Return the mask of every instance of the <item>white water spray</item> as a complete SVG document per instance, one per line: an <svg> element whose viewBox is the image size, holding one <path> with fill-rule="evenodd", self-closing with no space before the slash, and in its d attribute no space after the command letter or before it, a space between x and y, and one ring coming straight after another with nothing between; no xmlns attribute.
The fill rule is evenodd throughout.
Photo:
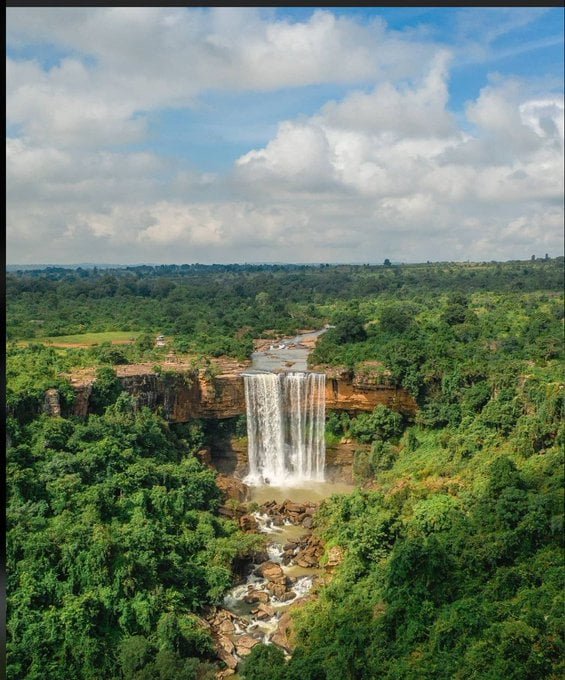
<svg viewBox="0 0 565 680"><path fill-rule="evenodd" d="M247 415L249 473L246 482L252 484L268 483L275 486L281 486L309 481L324 481L325 451L325 374L293 372L280 374L268 373L244 374Z"/></svg>

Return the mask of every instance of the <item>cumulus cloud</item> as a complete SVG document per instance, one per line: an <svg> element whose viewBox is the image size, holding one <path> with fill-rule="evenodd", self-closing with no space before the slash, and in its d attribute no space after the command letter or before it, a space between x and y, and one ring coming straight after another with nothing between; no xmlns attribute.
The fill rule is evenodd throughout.
<svg viewBox="0 0 565 680"><path fill-rule="evenodd" d="M419 86L414 88L399 89L389 82L384 82L369 93L355 92L339 103L332 102L323 107L322 113L328 124L334 127L359 130L380 135L388 133L398 137L447 137L455 131L455 122L453 117L446 109L448 98L447 76L450 54L446 51L440 51L433 59L429 69Z"/></svg>
<svg viewBox="0 0 565 680"><path fill-rule="evenodd" d="M384 73L405 76L414 69L414 64L432 54L433 46L422 42L408 43L400 35L388 31L381 20L364 25L345 17L337 18L329 12L318 10L304 23L264 19L257 9L213 8L209 11L147 7L135 8L9 8L7 15L7 36L9 45L28 42L57 44L73 53L51 68L44 69L37 63L9 58L7 65L7 100L8 122L21 125L27 135L35 139L55 139L59 143L94 145L138 141L146 131L143 113L163 107L191 106L202 92L213 89L238 90L267 90L324 83L343 83L375 79Z"/></svg>
<svg viewBox="0 0 565 680"><path fill-rule="evenodd" d="M264 148L249 152L236 161L242 177L276 194L277 184L294 182L296 192L316 186L316 182L333 185L334 200L352 191L365 198L364 210L371 210L377 232L397 234L395 257L407 252L397 235L409 231L406 238L429 243L430 236L444 235L447 229L460 236L470 258L483 252L464 236L471 224L475 240L510 255L512 238L523 225L523 233L558 250L561 239L561 227L555 215L563 213L557 206L563 197L563 103L558 99L528 99L516 80L486 86L475 101L468 103L466 127L474 126L474 133L460 127L447 109L446 54L438 55L421 81L408 88L388 83L367 94L353 93L340 102L332 102L308 120L281 123L276 137ZM357 234L366 243L379 243L372 231ZM306 169L308 184L303 183L302 170ZM524 239L516 239L514 245L523 245ZM426 248L427 258L435 251Z"/></svg>
<svg viewBox="0 0 565 680"><path fill-rule="evenodd" d="M450 110L449 81L454 51L414 36L392 31L380 20L364 23L317 10L306 21L290 22L260 10L153 8L9 8L7 41L14 51L7 64L7 172L9 260L18 262L49 261L381 261L385 257L406 260L528 257L537 247L557 253L562 249L563 195L563 99L552 92L533 92L517 78L492 79L458 116ZM314 115L283 119L271 140L240 155L231 172L220 176L187 168L180 158L131 149L150 135L149 114L163 108L193 107L205 90L264 91L324 83L350 84L349 93L322 104ZM50 64L17 56L18 45L55 44L64 56Z"/></svg>

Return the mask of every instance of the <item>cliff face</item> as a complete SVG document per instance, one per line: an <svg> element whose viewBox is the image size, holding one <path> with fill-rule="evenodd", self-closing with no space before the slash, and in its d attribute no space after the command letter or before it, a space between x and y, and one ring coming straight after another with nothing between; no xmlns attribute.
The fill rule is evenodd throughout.
<svg viewBox="0 0 565 680"><path fill-rule="evenodd" d="M138 407L146 406L152 409L162 408L165 417L171 422L186 422L195 418L222 419L244 414L246 410L243 379L238 376L229 375L206 379L195 370L172 373L158 374L149 370L132 374L121 375L118 367L118 377L124 390L135 399ZM83 418L88 414L90 397L92 390L92 380L74 382L75 397L73 414Z"/></svg>
<svg viewBox="0 0 565 680"><path fill-rule="evenodd" d="M375 407L382 405L406 414L414 414L417 409L417 404L411 395L404 389L381 385L366 384L356 379L330 378L326 380L326 410L340 410L352 412L363 411L372 411Z"/></svg>
<svg viewBox="0 0 565 680"><path fill-rule="evenodd" d="M365 444L356 443L346 440L326 446L326 480L333 482L338 482L353 483L353 464L356 450L369 450L369 446Z"/></svg>
<svg viewBox="0 0 565 680"><path fill-rule="evenodd" d="M195 369L176 373L171 372L159 374L149 371L132 374L118 375L124 390L134 397L139 407L146 406L153 409L161 407L166 418L172 422L185 422L194 418L225 419L246 413L244 379L238 374L219 375L213 378L206 378ZM354 412L371 411L377 406L384 405L407 414L415 413L417 406L413 398L404 390L385 385L376 385L350 375L344 374L327 378L326 383L326 409ZM75 384L74 414L84 417L88 412L92 382Z"/></svg>
<svg viewBox="0 0 565 680"><path fill-rule="evenodd" d="M217 470L224 475L242 478L247 474L249 461L248 456L248 441L246 437L241 438L230 436L225 438L212 441L209 448L202 452L202 457ZM356 450L370 450L370 445L344 440L326 446L326 460L325 471L326 481L337 482L353 483L353 463Z"/></svg>
<svg viewBox="0 0 565 680"><path fill-rule="evenodd" d="M158 374L148 369L134 373L123 370L122 374L118 373L123 389L133 397L139 407L146 406L152 409L162 408L164 416L171 422L186 422L194 418L223 419L245 414L246 409L243 377L237 373L219 375L213 378L206 378L196 369ZM326 383L326 409L352 412L370 411L380 404L412 416L418 407L413 398L404 390L368 381L363 376L354 376L346 372L328 373ZM222 473L241 477L246 474L248 466L247 439L228 437L221 440L210 442L210 447L201 454ZM352 481L352 467L355 450L364 446L344 441L327 447L326 454L327 478L332 481ZM92 379L75 382L74 414L83 417L88 414L90 397L92 390ZM44 410L52 415L60 415L59 402L52 390L46 396Z"/></svg>

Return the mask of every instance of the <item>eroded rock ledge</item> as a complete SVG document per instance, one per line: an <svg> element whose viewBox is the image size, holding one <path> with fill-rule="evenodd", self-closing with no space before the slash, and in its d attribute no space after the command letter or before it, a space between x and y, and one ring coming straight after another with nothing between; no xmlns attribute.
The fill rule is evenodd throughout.
<svg viewBox="0 0 565 680"><path fill-rule="evenodd" d="M241 371L245 369L245 364L235 365L229 372L211 376L204 371L188 367L172 365L158 374L150 365L116 367L117 374L125 391L135 398L138 406L161 407L166 418L171 422L186 422L195 418L226 419L246 413L244 382ZM362 374L356 375L349 371L333 369L326 371L326 409L353 412L371 411L380 404L410 415L416 412L417 406L415 401L407 391L375 380ZM87 416L94 375L72 375L71 380L75 390L74 415ZM51 394L44 408L56 416L57 406Z"/></svg>

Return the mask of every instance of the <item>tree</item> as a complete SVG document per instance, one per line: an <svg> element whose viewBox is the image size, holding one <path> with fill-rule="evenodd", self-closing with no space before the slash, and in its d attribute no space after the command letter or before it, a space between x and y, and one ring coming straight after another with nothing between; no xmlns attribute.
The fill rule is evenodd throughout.
<svg viewBox="0 0 565 680"><path fill-rule="evenodd" d="M369 443L378 440L386 440L397 437L401 434L403 425L403 418L398 412L394 411L383 405L379 405L370 414L361 414L351 421L350 428L352 435L360 441L365 443Z"/></svg>
<svg viewBox="0 0 565 680"><path fill-rule="evenodd" d="M364 325L364 319L358 313L351 311L340 313L335 320L335 327L326 333L329 338L338 344L342 344L354 342L360 342L366 339L367 335Z"/></svg>
<svg viewBox="0 0 565 680"><path fill-rule="evenodd" d="M154 338L151 334L147 333L143 333L137 337L136 341L136 345L142 352L150 350L154 347Z"/></svg>
<svg viewBox="0 0 565 680"><path fill-rule="evenodd" d="M96 370L96 377L92 389L90 400L90 405L94 413L102 413L104 408L114 403L122 391L122 387L115 370L109 367L102 367Z"/></svg>
<svg viewBox="0 0 565 680"><path fill-rule="evenodd" d="M387 306L382 309L379 315L379 319L381 327L384 331L396 334L404 334L413 323L413 315L410 309L402 304L393 304Z"/></svg>
<svg viewBox="0 0 565 680"><path fill-rule="evenodd" d="M283 651L279 648L273 645L268 645L260 644L253 647L253 648L243 664L241 675L244 680L283 680L285 676L285 657Z"/></svg>

